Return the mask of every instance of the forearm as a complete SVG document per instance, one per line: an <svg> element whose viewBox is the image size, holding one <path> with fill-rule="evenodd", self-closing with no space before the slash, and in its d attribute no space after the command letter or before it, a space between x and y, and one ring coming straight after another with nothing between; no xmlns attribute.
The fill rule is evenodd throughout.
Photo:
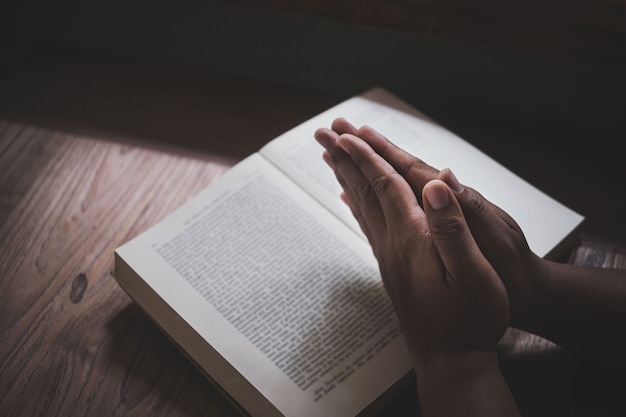
<svg viewBox="0 0 626 417"><path fill-rule="evenodd" d="M537 298L532 316L524 324L523 329L553 341L569 351L586 354L611 366L626 370L626 360L623 353L626 348L626 270L597 268L586 268L564 264L545 262L544 273L548 284L545 291Z"/></svg>
<svg viewBox="0 0 626 417"><path fill-rule="evenodd" d="M490 352L465 352L463 353L443 355L435 359L428 360L416 366L418 384L417 384L421 413L425 417L445 416L449 417L460 416L467 417L478 416L482 417L495 416L503 417L522 416L505 380L501 373L496 353Z"/></svg>

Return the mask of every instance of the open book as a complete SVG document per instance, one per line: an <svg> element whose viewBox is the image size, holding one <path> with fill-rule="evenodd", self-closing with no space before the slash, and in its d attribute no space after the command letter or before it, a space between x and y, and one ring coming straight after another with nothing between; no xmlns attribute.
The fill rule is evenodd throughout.
<svg viewBox="0 0 626 417"><path fill-rule="evenodd" d="M438 168L451 167L459 179L507 211L520 224L533 251L545 257L575 231L584 218L538 190L460 138L446 130L382 88L375 88L336 106L285 133L233 167L217 181L158 224L115 250L114 276L120 285L243 412L251 416L346 417L372 414L413 369L392 308L383 287L371 249L346 205L339 198L340 186L321 158L322 149L313 138L314 131L341 115L357 126L367 123L405 149Z"/></svg>

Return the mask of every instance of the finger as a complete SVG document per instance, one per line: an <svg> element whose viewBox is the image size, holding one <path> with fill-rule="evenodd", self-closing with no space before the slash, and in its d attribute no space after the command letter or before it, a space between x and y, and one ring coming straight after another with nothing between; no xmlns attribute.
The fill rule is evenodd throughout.
<svg viewBox="0 0 626 417"><path fill-rule="evenodd" d="M441 180L447 184L455 193L459 194L464 191L464 187L460 183L457 178L454 174L449 168L445 168L438 173L437 178Z"/></svg>
<svg viewBox="0 0 626 417"><path fill-rule="evenodd" d="M332 126L331 126L333 131L337 132L338 134L349 133L355 135L357 135L357 128L355 127L344 118L338 118L333 121Z"/></svg>
<svg viewBox="0 0 626 417"><path fill-rule="evenodd" d="M353 215L358 222L362 230L370 242L373 243L372 239L377 237L371 233L372 228L369 223L373 221L380 221L382 214L377 200L369 198L364 195L356 195L354 189L365 189L370 186L359 170L349 156L337 143L337 133L329 129L322 128L315 131L315 139L326 149L322 157L333 170L338 181L344 191L341 197L343 201L347 203ZM368 217L364 216L363 211L364 206L373 213L379 213Z"/></svg>
<svg viewBox="0 0 626 417"><path fill-rule="evenodd" d="M474 238L484 254L497 271L504 270L510 261L508 256L503 255L502 251L515 250L502 245L496 245L490 244L494 236L503 236L503 230L509 229L521 239L514 241L525 246L519 246L520 250L527 248L523 233L516 222L505 212L485 198L477 191L469 187L462 186L450 169L444 169L439 173L438 178L445 182L454 192L461 207Z"/></svg>
<svg viewBox="0 0 626 417"><path fill-rule="evenodd" d="M314 137L316 141L326 149L335 144L339 136L338 133L331 129L325 128L318 128L314 133Z"/></svg>
<svg viewBox="0 0 626 417"><path fill-rule="evenodd" d="M432 239L446 272L445 276L448 286L465 294L465 298L473 302L471 314L475 317L478 331L477 335L483 335L484 349L494 349L508 323L510 307L505 287L499 276L480 250L467 224L460 206L452 190L442 181L437 179L426 184L423 191L424 207Z"/></svg>
<svg viewBox="0 0 626 417"><path fill-rule="evenodd" d="M350 199L354 194L357 198L376 199L383 216L382 223L378 222L374 225L371 221L367 221L373 229L372 233L384 233L399 228L403 228L406 221L414 220L413 214L422 213L416 198L409 185L396 171L393 167L379 155L365 142L352 134L342 134L339 138L337 143L346 151L367 182L367 184L355 184ZM363 215L368 219L379 213L370 213L366 211L367 207L362 207Z"/></svg>
<svg viewBox="0 0 626 417"><path fill-rule="evenodd" d="M406 179L420 201L421 200L422 190L425 184L429 181L436 178L439 171L422 160L414 156L400 148L387 139L385 136L368 126L362 126L356 134L366 142L380 155L392 165L396 171Z"/></svg>
<svg viewBox="0 0 626 417"><path fill-rule="evenodd" d="M354 183L360 183L365 181L360 172L356 167L347 153L338 145L337 140L339 135L332 130L325 128L320 128L315 133L315 139L326 149L322 156L324 160L334 172L337 179L347 196L347 201L352 201L352 206L357 210L358 202L357 198L350 200L351 188L347 181Z"/></svg>
<svg viewBox="0 0 626 417"><path fill-rule="evenodd" d="M451 189L442 181L437 179L429 182L425 185L423 191L424 207L431 235L444 266L452 278L464 276L466 271L470 270L475 271L484 269L486 262L472 235L464 217L463 212Z"/></svg>
<svg viewBox="0 0 626 417"><path fill-rule="evenodd" d="M346 166L338 170L335 160L339 160L337 145L337 131L355 131L354 127L344 119L340 118L333 122L333 129L319 129L316 133L316 139L328 150L325 159L331 168L335 169L335 174L337 178L344 190L345 196L344 201L347 201L353 214L357 219L362 229L370 241L372 241L372 227L376 230L375 235L382 237L387 229L387 221L384 215L381 217L379 213L372 214L373 212L367 215L363 212L363 207L374 208L379 212L380 201L377 205L372 202L364 204L359 200L372 198L372 191L367 187L360 185L355 189L355 184L361 184L364 182L355 173L348 171ZM379 142L372 142L379 145L379 149L384 149L385 142L389 143L383 136L372 130L371 131L374 135L369 138L374 141L379 139ZM400 214L391 214L392 224L405 217L405 212L401 210ZM412 194L421 200L421 188L418 194L406 192L402 196L409 196ZM410 156L403 151L396 147L395 149L400 153ZM384 199L382 201L395 201L395 199ZM353 179L346 180L346 176ZM393 204L392 209L398 207ZM358 193L354 190L362 190ZM370 227L370 223L375 223L371 226Z"/></svg>
<svg viewBox="0 0 626 417"><path fill-rule="evenodd" d="M371 235L371 230L368 224L367 220L362 214L360 210L357 205L353 204L350 200L348 196L345 192L341 192L340 198L349 208L353 216L358 222L361 229L365 235L369 242L374 243L373 239L376 237Z"/></svg>

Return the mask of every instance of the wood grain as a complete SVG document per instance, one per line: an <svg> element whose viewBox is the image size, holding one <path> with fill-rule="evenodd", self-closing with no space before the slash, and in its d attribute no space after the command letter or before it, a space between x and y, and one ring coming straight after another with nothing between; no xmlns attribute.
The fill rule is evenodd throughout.
<svg viewBox="0 0 626 417"><path fill-rule="evenodd" d="M2 220L0 235L0 377L1 382L0 415L47 416L92 415L228 415L233 412L225 401L131 301L110 276L115 247L148 227L218 177L229 166L221 162L177 156L117 143L75 136L2 121L0 125Z"/></svg>

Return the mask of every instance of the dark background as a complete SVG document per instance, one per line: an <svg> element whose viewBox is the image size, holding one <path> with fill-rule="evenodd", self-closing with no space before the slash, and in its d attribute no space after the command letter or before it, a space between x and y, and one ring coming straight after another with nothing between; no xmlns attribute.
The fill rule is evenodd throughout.
<svg viewBox="0 0 626 417"><path fill-rule="evenodd" d="M202 116L178 107L179 118L171 121L188 127L187 141L171 137L166 125L146 130L150 116L130 112L128 102L156 101L164 88L170 95L161 112L172 111L171 91L178 89L195 94L216 94L202 89L202 80L217 76L233 79L231 94L241 97L242 108L259 127L259 141L234 149L215 140L203 149L242 157L269 139L332 104L378 84L390 89L531 182L587 217L584 231L626 241L624 190L624 117L626 106L626 1L513 1L407 0L365 1L209 0L57 1L31 0L0 5L0 87L0 112L9 119L118 132L124 135L196 147L203 132ZM262 116L264 104L292 110L292 117ZM121 96L129 88L137 90L134 98Z"/></svg>

